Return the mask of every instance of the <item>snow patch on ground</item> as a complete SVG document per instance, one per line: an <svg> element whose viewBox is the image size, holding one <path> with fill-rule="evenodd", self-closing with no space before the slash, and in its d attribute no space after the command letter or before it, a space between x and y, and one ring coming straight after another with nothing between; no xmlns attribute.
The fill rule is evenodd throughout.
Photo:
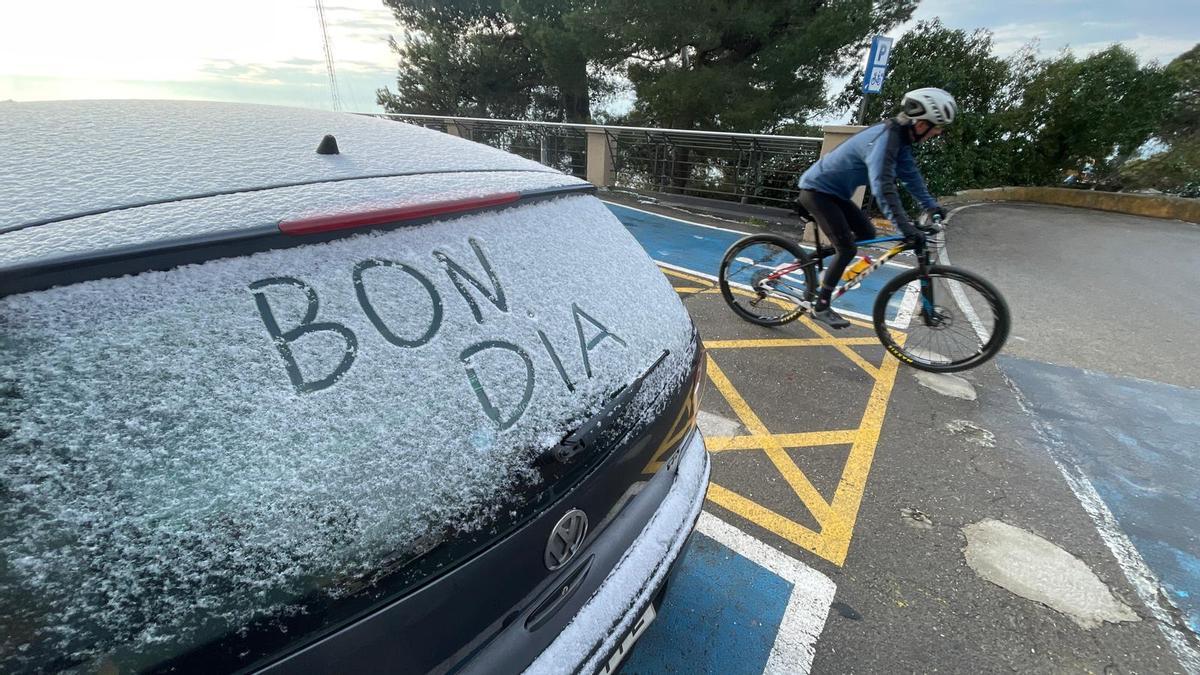
<svg viewBox="0 0 1200 675"><path fill-rule="evenodd" d="M964 378L950 374L915 371L914 376L921 385L943 395L964 400L973 401L977 399L977 394L972 384Z"/></svg>

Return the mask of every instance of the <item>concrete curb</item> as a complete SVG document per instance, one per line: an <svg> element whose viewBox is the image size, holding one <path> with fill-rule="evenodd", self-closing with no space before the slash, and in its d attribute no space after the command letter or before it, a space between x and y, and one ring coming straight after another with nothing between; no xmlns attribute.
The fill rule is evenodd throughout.
<svg viewBox="0 0 1200 675"><path fill-rule="evenodd" d="M1117 212L1135 215L1180 220L1200 224L1200 199L1190 199L1161 195L1147 195L1045 187L1001 187L997 188L959 191L953 196L942 200L947 204L988 201L1018 201L1067 206Z"/></svg>

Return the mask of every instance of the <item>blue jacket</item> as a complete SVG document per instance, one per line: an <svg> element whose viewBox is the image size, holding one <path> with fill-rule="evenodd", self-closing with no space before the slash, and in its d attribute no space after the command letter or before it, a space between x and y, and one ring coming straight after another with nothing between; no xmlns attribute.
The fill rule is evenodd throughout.
<svg viewBox="0 0 1200 675"><path fill-rule="evenodd" d="M850 200L858 187L869 184L872 192L883 215L905 234L912 234L915 230L900 200L897 182L897 177L924 208L935 208L937 203L928 190L915 162L907 129L890 119L863 130L851 137L806 170L799 180L799 188L813 190Z"/></svg>

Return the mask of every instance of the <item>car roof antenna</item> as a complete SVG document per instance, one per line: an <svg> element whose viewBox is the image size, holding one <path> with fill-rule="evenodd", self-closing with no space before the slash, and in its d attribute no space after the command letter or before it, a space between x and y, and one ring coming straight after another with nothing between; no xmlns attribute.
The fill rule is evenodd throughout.
<svg viewBox="0 0 1200 675"><path fill-rule="evenodd" d="M326 134L316 150L317 154L328 155L335 155L340 153L335 137L330 134Z"/></svg>

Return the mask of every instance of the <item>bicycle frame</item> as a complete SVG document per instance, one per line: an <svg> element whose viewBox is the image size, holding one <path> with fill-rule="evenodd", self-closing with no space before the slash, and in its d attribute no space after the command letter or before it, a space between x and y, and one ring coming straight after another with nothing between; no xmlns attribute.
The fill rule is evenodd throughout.
<svg viewBox="0 0 1200 675"><path fill-rule="evenodd" d="M917 251L911 244L905 243L904 236L894 235L858 241L857 245L875 245L895 242L896 244L871 261L868 267L862 270L850 281L839 283L831 296L831 301L858 287L868 276L901 253L915 249L920 271L925 274L932 263L930 251L928 245ZM921 285L922 316L927 325L936 320L931 311L935 304L932 285L924 278ZM815 249L809 264L816 264L819 273L824 271L823 259L827 256L834 254L835 250L821 245L819 228L815 228ZM781 266L763 279L763 283L774 281L803 267L800 263ZM805 307L811 309L813 298L799 298L776 287L775 291L787 295Z"/></svg>
<svg viewBox="0 0 1200 675"><path fill-rule="evenodd" d="M863 280L880 267L901 253L913 249L910 245L905 244L903 236L889 236L855 242L860 245L869 245L895 242L899 243L871 261L869 266L858 273L853 280L839 284L835 289L831 297L835 299L859 286ZM766 277L763 282L774 281L801 268L802 264L796 263L779 267ZM821 247L818 239L816 250L809 264L815 264L819 271L823 270L822 258L833 253L833 250ZM928 266L928 251L923 251L918 256L923 270Z"/></svg>
<svg viewBox="0 0 1200 675"><path fill-rule="evenodd" d="M835 289L831 297L831 301L858 287L865 278L896 256L905 251L911 250L910 246L904 243L904 237L898 236L892 236L860 241L855 243L862 245L869 245L893 242L899 243L871 261L868 267L862 270L850 281L840 283ZM819 269L824 266L819 264Z"/></svg>
<svg viewBox="0 0 1200 675"><path fill-rule="evenodd" d="M871 323L850 322L874 330L885 348L904 363L929 372L953 372L976 366L995 356L1008 336L1011 320L1008 307L999 291L982 278L962 269L940 264L938 252L944 244L944 228L936 217L921 228L925 235L919 244L899 235L876 237L855 243L871 247L847 281L829 277L824 258L837 253L834 247L823 244L818 233L813 251L811 240L800 247L803 238L772 233L745 236L727 250L720 267L721 292L727 304L742 318L760 326L781 326L815 311L820 291L816 273L823 272L833 284L830 295L835 299L861 286L870 275L902 253L912 251L918 264L905 266L883 283L864 317ZM976 315L966 292L974 292L991 312L982 320ZM832 322L836 316L818 313L813 320L842 328L845 322ZM807 324L821 335L827 335L815 324ZM773 307L757 308L763 301L779 307Z"/></svg>

